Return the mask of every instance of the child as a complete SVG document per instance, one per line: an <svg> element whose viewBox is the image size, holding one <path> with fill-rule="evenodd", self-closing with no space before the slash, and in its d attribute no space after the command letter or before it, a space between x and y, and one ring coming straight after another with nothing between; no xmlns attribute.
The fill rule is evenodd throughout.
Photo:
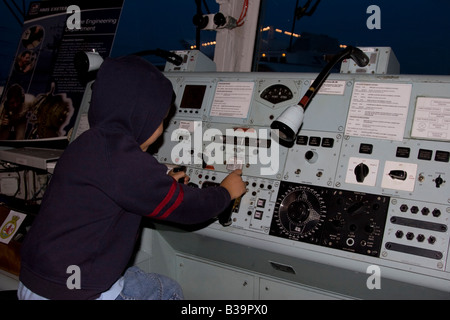
<svg viewBox="0 0 450 320"><path fill-rule="evenodd" d="M89 114L90 129L70 144L58 162L36 218L23 244L19 293L19 299L95 299L122 299L182 299L182 292L173 280L154 274L146 274L134 267L129 269L122 277L133 251L141 219L146 216L151 218L185 224L194 224L204 222L216 216L228 206L230 201L242 195L246 189L239 170L230 173L217 188L198 189L176 182L186 174L182 172L166 174L167 168L146 151L163 132L163 123L171 105L173 90L170 81L153 66L141 58L129 56L105 60L99 71L95 83ZM79 270L79 288L69 285L75 270Z"/></svg>

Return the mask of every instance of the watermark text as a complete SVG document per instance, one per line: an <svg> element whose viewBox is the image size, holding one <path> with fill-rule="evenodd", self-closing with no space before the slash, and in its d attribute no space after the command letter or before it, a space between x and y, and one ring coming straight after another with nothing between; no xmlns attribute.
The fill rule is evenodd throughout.
<svg viewBox="0 0 450 320"><path fill-rule="evenodd" d="M201 121L194 121L190 128L179 128L173 131L171 137L171 142L179 142L171 149L171 159L174 164L181 165L203 164L210 165L221 164L238 168L244 164L255 165L260 165L260 175L273 175L277 173L280 167L279 162L280 148L276 134L271 136L270 130L266 129L226 129L225 132L215 128L209 128L204 131L203 130Z"/></svg>
<svg viewBox="0 0 450 320"><path fill-rule="evenodd" d="M377 289L381 289L381 270L379 266L374 265L370 265L367 269L365 273L370 274L366 282L366 285L369 290Z"/></svg>
<svg viewBox="0 0 450 320"><path fill-rule="evenodd" d="M69 290L72 290L77 289L77 290L81 289L81 271L79 266L75 265L71 265L67 268L66 273L70 275L66 281L66 285Z"/></svg>
<svg viewBox="0 0 450 320"><path fill-rule="evenodd" d="M381 10L379 6L375 5L371 5L367 8L366 13L370 15L366 22L367 28L370 30L377 29L381 29Z"/></svg>

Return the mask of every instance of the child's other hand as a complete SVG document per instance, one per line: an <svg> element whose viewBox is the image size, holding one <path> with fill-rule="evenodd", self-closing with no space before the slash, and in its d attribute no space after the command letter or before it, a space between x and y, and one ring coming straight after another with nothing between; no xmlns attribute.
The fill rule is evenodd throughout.
<svg viewBox="0 0 450 320"><path fill-rule="evenodd" d="M179 168L174 168L168 172L168 175L173 177L174 179L180 183L187 184L189 183L190 177L186 174L185 169L180 170Z"/></svg>

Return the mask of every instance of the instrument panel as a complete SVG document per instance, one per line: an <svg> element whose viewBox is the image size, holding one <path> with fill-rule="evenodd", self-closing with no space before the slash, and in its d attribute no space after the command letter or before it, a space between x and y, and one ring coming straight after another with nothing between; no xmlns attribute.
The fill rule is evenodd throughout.
<svg viewBox="0 0 450 320"><path fill-rule="evenodd" d="M361 261L386 267L392 279L430 287L450 294L449 236L450 194L449 162L450 154L450 78L429 76L390 76L347 74L332 74L307 108L295 145L291 149L280 146L270 135L270 124L289 106L298 102L314 80L314 74L242 73L166 73L175 88L177 112L164 132L164 143L155 155L159 161L172 166L186 165L191 187L201 188L216 185L232 170L241 167L248 192L235 202L211 225L197 233L205 232L212 238L233 235L241 236L239 244L265 248L268 243L302 258L302 250L327 256L327 263L341 265L344 258L350 270ZM399 277L398 270L405 274Z"/></svg>

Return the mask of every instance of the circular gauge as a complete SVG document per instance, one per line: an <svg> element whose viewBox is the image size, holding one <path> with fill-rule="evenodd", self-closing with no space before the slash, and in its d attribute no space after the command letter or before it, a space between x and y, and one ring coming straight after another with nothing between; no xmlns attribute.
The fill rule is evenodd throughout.
<svg viewBox="0 0 450 320"><path fill-rule="evenodd" d="M280 235L293 239L299 239L307 237L313 234L323 222L326 213L326 209L322 198L318 192L311 188L303 186L297 186L290 189L280 197L274 212L274 216L278 229Z"/></svg>
<svg viewBox="0 0 450 320"><path fill-rule="evenodd" d="M291 90L286 86L281 84L277 84L271 86L267 88L261 93L260 97L265 100L274 104L276 104L293 99L293 94Z"/></svg>

